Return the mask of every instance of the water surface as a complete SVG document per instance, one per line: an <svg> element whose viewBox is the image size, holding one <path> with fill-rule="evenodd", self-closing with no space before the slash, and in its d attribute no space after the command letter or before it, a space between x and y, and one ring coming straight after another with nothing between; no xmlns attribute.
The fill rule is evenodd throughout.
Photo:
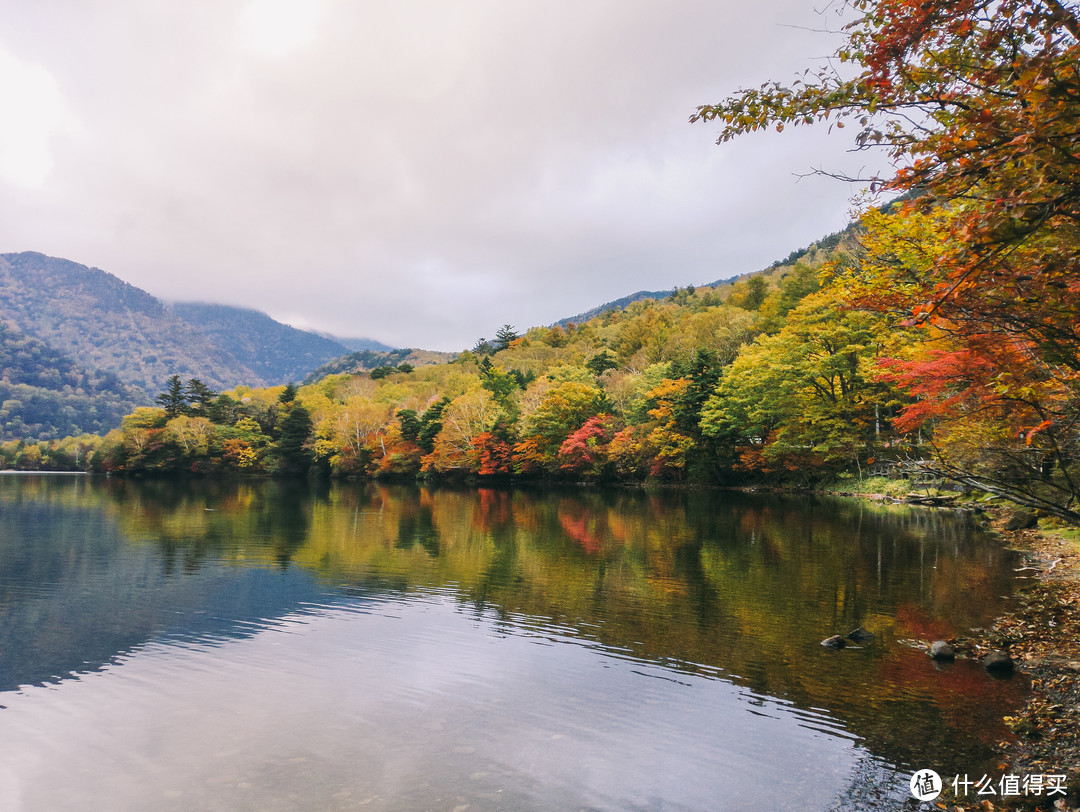
<svg viewBox="0 0 1080 812"><path fill-rule="evenodd" d="M993 744L1007 736L999 717L1023 699L1021 681L995 681L969 662L942 669L900 640L943 637L984 624L1004 607L1013 586L1013 557L953 514L822 499L715 493L459 490L363 485L310 486L296 483L136 482L73 477L3 476L0 484L0 808L13 810L270 809L480 810L655 809L777 810L894 809L903 801L911 770L932 765L941 774L985 771ZM819 640L862 625L876 636L862 647L829 652Z"/></svg>

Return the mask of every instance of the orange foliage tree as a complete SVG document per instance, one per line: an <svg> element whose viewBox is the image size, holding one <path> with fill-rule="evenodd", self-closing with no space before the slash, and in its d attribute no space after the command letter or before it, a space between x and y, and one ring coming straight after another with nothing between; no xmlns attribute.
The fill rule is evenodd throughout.
<svg viewBox="0 0 1080 812"><path fill-rule="evenodd" d="M986 428L983 437L967 436L964 446L974 453L937 457L938 468L952 476L1079 522L1076 459L1080 403L1080 132L1080 25L1075 4L1051 0L849 0L857 18L846 27L847 39L835 54L837 62L856 69L827 67L790 84L770 83L699 108L691 120L721 121L720 142L756 129L829 120L839 127L856 122L856 148L884 147L896 164L892 178L872 179L876 187L913 194L894 217L934 214L939 235L934 258L878 306L903 306L911 323L931 328L925 353L893 364L894 381L931 381L909 389L923 401L922 414L948 417L958 407L957 390L986 396L975 412ZM953 375L958 352L969 362L961 379Z"/></svg>

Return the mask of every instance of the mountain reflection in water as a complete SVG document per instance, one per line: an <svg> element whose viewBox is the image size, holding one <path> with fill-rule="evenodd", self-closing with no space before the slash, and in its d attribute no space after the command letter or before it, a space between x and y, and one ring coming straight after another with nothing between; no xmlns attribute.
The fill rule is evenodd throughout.
<svg viewBox="0 0 1080 812"><path fill-rule="evenodd" d="M898 640L943 637L985 623L1003 608L1012 587L1013 556L956 515L816 498L697 492L465 490L272 482L152 481L0 476L0 783L17 795L14 809L79 809L95 798L113 808L269 808L482 809L646 808L755 809L894 808L912 768L931 766L943 775L985 769L993 743L1008 736L999 718L1024 698L1022 681L995 681L969 662L942 669ZM875 634L868 645L829 652L819 640L861 625Z"/></svg>

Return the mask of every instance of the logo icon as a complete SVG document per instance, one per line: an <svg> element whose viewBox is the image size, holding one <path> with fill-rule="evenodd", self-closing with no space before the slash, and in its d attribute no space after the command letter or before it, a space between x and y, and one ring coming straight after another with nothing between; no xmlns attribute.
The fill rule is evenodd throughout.
<svg viewBox="0 0 1080 812"><path fill-rule="evenodd" d="M910 790L913 797L920 801L928 801L936 799L943 789L942 781L938 773L929 769L915 771L910 781Z"/></svg>

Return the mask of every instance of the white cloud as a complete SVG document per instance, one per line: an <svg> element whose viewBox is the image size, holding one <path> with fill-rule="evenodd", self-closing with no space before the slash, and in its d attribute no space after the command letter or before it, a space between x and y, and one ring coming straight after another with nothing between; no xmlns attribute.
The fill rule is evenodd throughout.
<svg viewBox="0 0 1080 812"><path fill-rule="evenodd" d="M72 124L57 83L49 72L40 65L20 60L0 43L0 108L3 112L3 124L0 128L0 180L21 187L31 188L41 186L53 168L52 144L57 135Z"/></svg>
<svg viewBox="0 0 1080 812"><path fill-rule="evenodd" d="M250 0L240 14L238 29L238 40L241 47L256 54L269 57L281 57L310 45L316 37L323 15L323 6L316 0Z"/></svg>
<svg viewBox="0 0 1080 812"><path fill-rule="evenodd" d="M9 49L54 77L53 89L32 96L63 98L83 127L79 141L52 139L52 170L30 189L0 188L1 250L33 249L98 266L167 299L218 300L284 314L317 328L415 346L461 349L506 322L522 327L549 322L641 288L666 289L754 270L843 225L850 189L836 182L793 177L813 166L852 170L847 137L807 131L763 134L717 148L714 127L686 122L696 105L769 78L786 78L836 46L834 38L787 26L823 24L802 0L720 4L706 0L505 3L494 0L401 0L393 4L288 2L155 5L126 0L78 4L0 2Z"/></svg>

